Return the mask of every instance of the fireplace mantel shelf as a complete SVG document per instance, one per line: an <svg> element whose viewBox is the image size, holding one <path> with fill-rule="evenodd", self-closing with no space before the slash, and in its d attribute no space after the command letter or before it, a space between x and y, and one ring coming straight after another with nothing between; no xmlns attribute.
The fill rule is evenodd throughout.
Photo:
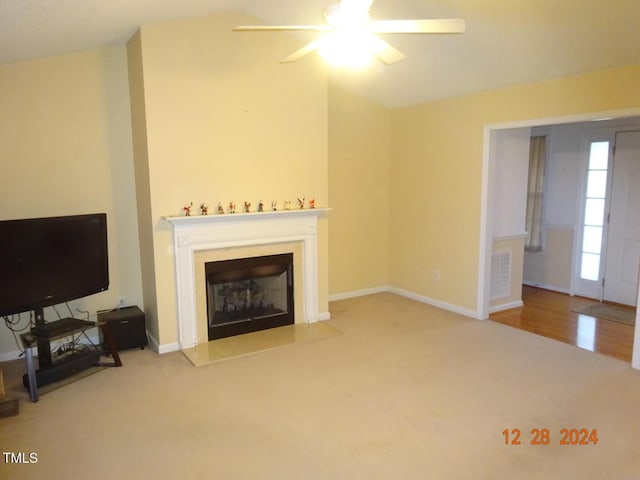
<svg viewBox="0 0 640 480"><path fill-rule="evenodd" d="M221 223L229 223L264 219L289 218L307 216L320 216L332 209L324 208L310 208L272 211L232 213L205 215L162 216L163 219L176 226L180 225L182 226L202 224Z"/></svg>

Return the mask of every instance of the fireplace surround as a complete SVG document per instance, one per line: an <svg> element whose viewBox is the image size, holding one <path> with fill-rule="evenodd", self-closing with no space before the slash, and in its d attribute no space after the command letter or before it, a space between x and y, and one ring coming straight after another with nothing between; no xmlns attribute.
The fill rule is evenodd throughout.
<svg viewBox="0 0 640 480"><path fill-rule="evenodd" d="M329 211L325 208L264 212L189 216L163 218L172 225L176 281L179 349L186 350L208 340L206 304L207 300L205 266L206 262L287 253L293 253L294 303L294 313L295 323L310 323L329 318L327 314L320 314L318 307L318 217Z"/></svg>

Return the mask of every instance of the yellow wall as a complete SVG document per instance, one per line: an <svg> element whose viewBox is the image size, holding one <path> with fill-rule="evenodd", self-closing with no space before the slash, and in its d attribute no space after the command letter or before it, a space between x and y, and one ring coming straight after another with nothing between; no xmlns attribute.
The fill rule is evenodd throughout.
<svg viewBox="0 0 640 480"><path fill-rule="evenodd" d="M391 159L390 284L435 300L475 311L477 306L478 268L480 235L483 138L485 125L640 107L640 65L601 71L532 84L490 91L398 109L392 111ZM440 281L432 272L440 269Z"/></svg>
<svg viewBox="0 0 640 480"><path fill-rule="evenodd" d="M327 130L327 81L324 66L313 56L290 65L279 64L278 59L299 47L299 40L288 35L233 33L231 28L239 24L254 23L256 19L233 13L143 27L129 48L140 52L137 64L144 86L144 114L147 151L137 150L136 167L148 170L149 190L142 202L149 204L152 231L153 269L145 270L144 284L153 283L155 288L145 288L145 304L156 304L157 317L152 319L159 344L169 345L177 341L175 278L171 227L161 216L180 214L184 203L194 202L194 212L203 201L213 208L219 201L226 205L232 199L239 206L246 200L256 206L260 199L268 205L275 199L282 205L286 198L294 202L297 197L315 197L317 206L326 206L328 201ZM319 227L319 312L328 312L328 234L327 219L321 219ZM132 114L136 119L143 104L139 101Z"/></svg>
<svg viewBox="0 0 640 480"><path fill-rule="evenodd" d="M135 186L137 194L138 230L140 245L140 257L144 311L146 316L146 324L147 330L152 338L157 339L159 334L157 319L156 286L153 233L153 218L151 212L150 179L149 175L148 146L146 131L146 115L143 68L142 63L142 45L139 31L130 40L127 47L129 90L131 105L132 148L135 168L134 173Z"/></svg>
<svg viewBox="0 0 640 480"><path fill-rule="evenodd" d="M332 210L330 216L331 234L329 240L331 264L329 281L331 294L335 295L381 287L388 285L389 181L390 114L388 109L374 102L351 93L330 83L329 92L329 197Z"/></svg>
<svg viewBox="0 0 640 480"><path fill-rule="evenodd" d="M0 169L3 181L0 193L0 220L98 212L106 212L108 217L110 284L108 291L71 303L71 307L94 311L117 306L119 296L125 296L127 304L140 304L142 299L132 162L126 56L125 47L116 47L10 64L0 65ZM0 328L0 354L17 350L14 339L1 323ZM58 319L52 311L45 311L46 320Z"/></svg>

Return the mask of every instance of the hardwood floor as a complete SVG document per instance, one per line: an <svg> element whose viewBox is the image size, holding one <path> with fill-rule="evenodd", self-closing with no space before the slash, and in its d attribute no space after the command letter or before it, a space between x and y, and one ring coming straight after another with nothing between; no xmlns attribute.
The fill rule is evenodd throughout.
<svg viewBox="0 0 640 480"><path fill-rule="evenodd" d="M523 307L496 313L490 315L490 320L561 341L585 349L631 363L634 327L617 322L572 312L572 309L597 302L581 297L574 297L564 294L527 286L523 286Z"/></svg>

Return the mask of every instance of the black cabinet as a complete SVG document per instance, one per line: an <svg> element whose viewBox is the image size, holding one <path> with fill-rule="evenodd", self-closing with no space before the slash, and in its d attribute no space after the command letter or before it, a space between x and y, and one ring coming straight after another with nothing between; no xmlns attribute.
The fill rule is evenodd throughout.
<svg viewBox="0 0 640 480"><path fill-rule="evenodd" d="M120 308L98 314L98 323L104 322L108 324L115 344L118 351L134 348L138 348L142 349L148 344L145 325L145 314L136 306Z"/></svg>

